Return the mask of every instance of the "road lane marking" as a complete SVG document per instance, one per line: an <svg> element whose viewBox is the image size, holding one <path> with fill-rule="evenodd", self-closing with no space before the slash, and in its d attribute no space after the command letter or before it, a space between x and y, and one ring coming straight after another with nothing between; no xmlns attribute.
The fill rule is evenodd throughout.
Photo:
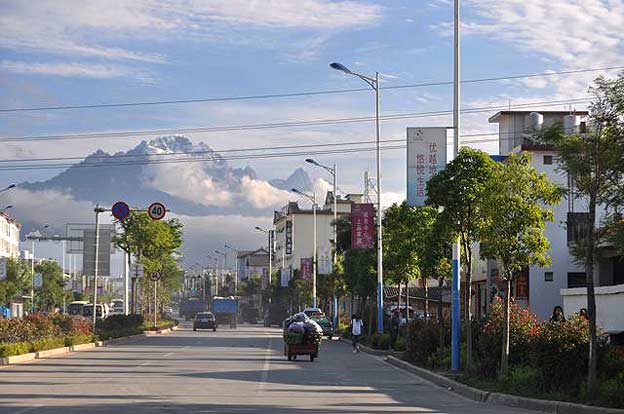
<svg viewBox="0 0 624 414"><path fill-rule="evenodd" d="M264 359L263 368L259 385L257 392L261 392L266 384L268 377L270 369L272 350L272 342L273 338L269 337L268 345L265 351Z"/></svg>
<svg viewBox="0 0 624 414"><path fill-rule="evenodd" d="M36 404L24 408L20 410L14 412L13 414L23 414L33 410L40 407L42 405L38 404Z"/></svg>
<svg viewBox="0 0 624 414"><path fill-rule="evenodd" d="M170 352L168 353L163 355L163 357L168 357L174 354L174 352Z"/></svg>

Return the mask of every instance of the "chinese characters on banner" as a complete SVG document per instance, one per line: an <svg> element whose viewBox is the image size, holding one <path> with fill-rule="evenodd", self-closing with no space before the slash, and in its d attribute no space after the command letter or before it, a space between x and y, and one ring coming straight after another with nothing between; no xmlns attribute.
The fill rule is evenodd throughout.
<svg viewBox="0 0 624 414"><path fill-rule="evenodd" d="M291 269L289 268L282 268L280 274L280 286L283 287L287 287L291 278Z"/></svg>
<svg viewBox="0 0 624 414"><path fill-rule="evenodd" d="M305 280L311 280L312 278L312 258L301 258L300 261L300 274L302 279Z"/></svg>
<svg viewBox="0 0 624 414"><path fill-rule="evenodd" d="M331 274L333 269L332 256L332 251L331 247L323 247L319 249L318 253L317 274Z"/></svg>
<svg viewBox="0 0 624 414"><path fill-rule="evenodd" d="M352 204L351 207L352 232L351 236L352 238L351 243L353 249L365 249L374 247L374 221L375 213L373 204Z"/></svg>
<svg viewBox="0 0 624 414"><path fill-rule="evenodd" d="M447 127L424 127L422 128L407 128L407 201L409 206L421 206L425 205L426 195L426 186L429 179L443 169L446 163L447 141Z"/></svg>
<svg viewBox="0 0 624 414"><path fill-rule="evenodd" d="M285 230L286 230L285 237L285 254L290 255L292 254L292 234L293 230L292 221L286 221Z"/></svg>

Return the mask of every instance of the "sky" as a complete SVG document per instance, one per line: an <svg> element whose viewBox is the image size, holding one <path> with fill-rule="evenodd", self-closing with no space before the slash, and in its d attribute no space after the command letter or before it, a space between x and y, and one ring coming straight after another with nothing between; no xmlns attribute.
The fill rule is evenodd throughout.
<svg viewBox="0 0 624 414"><path fill-rule="evenodd" d="M381 115L451 110L453 104L451 85L389 89L394 86L451 81L453 72L452 26L453 4L450 0L340 1L318 0L164 0L156 2L144 0L39 0L35 2L5 0L0 5L0 138L185 128L218 127L373 116L374 94L368 91L264 99L60 110L11 111L7 109L229 97L367 88L361 80L329 68L328 64L336 60L365 75L381 72ZM462 76L463 80L622 66L624 0L463 0L462 5ZM592 79L601 73L614 77L616 70L464 84L462 92L462 108L498 107L462 117L464 144L497 154L496 127L487 121L501 106L585 97ZM201 141L218 151L244 148L345 142L374 139L374 125L370 122L283 128L254 129L183 134L197 143ZM159 134L139 136L130 132L122 136L66 140L21 140L2 143L1 160L66 156L83 157L99 149L109 152L125 151ZM361 192L364 170L375 174L374 152L322 155L317 161L338 166L338 187L345 192ZM405 198L405 149L382 152L382 191L386 204ZM303 167L316 179L329 179L321 170L305 165L301 159L288 158L265 160L239 160L230 162L235 167L253 166L261 179L284 178L297 167ZM449 115L406 118L382 121L381 139L405 139L407 127L452 125ZM29 170L25 171L0 171L0 185L16 182L46 180L61 170ZM537 109L569 110L569 105L561 104ZM576 103L572 108L585 109L585 105Z"/></svg>

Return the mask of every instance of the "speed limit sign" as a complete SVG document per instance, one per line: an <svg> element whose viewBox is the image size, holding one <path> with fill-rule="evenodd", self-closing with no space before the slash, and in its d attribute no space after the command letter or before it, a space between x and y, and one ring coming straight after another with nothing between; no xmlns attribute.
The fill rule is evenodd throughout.
<svg viewBox="0 0 624 414"><path fill-rule="evenodd" d="M150 274L150 279L155 282L161 279L161 273L157 271Z"/></svg>
<svg viewBox="0 0 624 414"><path fill-rule="evenodd" d="M153 202L148 208L148 216L154 220L158 220L162 219L165 215L166 214L166 210L165 205L159 202Z"/></svg>

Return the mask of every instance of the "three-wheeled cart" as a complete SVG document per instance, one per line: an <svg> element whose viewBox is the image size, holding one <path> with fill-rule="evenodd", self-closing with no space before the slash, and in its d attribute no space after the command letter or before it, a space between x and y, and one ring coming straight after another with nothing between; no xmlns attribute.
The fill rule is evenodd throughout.
<svg viewBox="0 0 624 414"><path fill-rule="evenodd" d="M289 361L296 359L297 355L309 355L310 361L313 362L318 356L319 348L319 344L288 344L284 343L284 355L286 355Z"/></svg>

